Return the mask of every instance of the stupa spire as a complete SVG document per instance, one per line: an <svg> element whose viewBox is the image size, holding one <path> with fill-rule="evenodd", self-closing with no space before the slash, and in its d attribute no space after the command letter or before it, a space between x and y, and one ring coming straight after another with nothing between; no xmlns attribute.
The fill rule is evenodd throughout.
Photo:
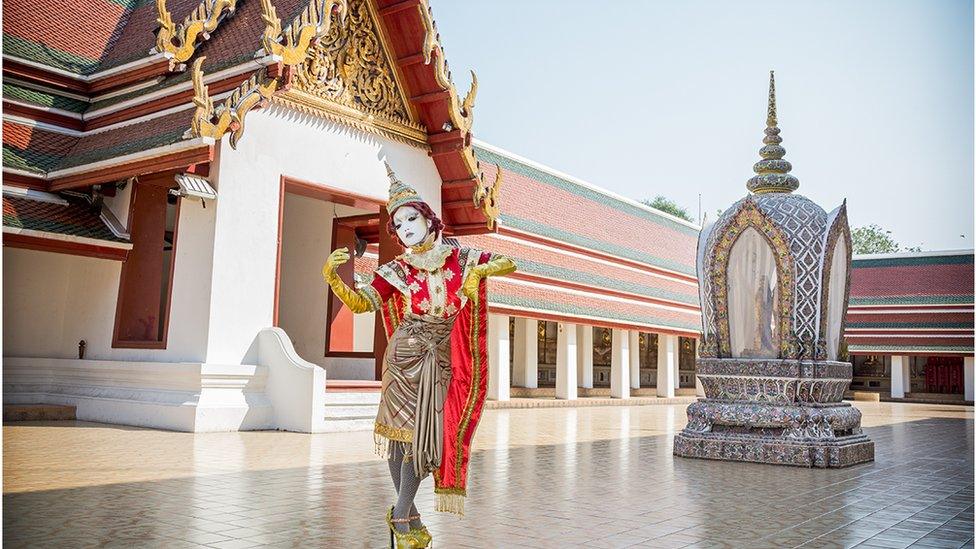
<svg viewBox="0 0 976 549"><path fill-rule="evenodd" d="M747 189L754 193L789 193L797 189L799 185L798 179L789 173L792 168L791 163L783 159L787 151L779 144L783 141L779 135L781 130L777 126L774 72L770 71L769 89L767 113L767 126L763 140L764 145L759 152L762 159L753 166L753 170L757 174L748 180Z"/></svg>

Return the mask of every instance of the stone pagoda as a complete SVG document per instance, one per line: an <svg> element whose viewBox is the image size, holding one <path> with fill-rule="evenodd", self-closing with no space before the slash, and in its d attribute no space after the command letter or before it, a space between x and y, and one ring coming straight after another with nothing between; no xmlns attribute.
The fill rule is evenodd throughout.
<svg viewBox="0 0 976 549"><path fill-rule="evenodd" d="M754 175L747 183L748 194L700 232L697 266L700 285L703 337L696 369L706 397L687 407L688 425L675 437L674 452L677 456L812 467L842 467L874 460L874 444L861 431L861 412L841 399L853 376L851 363L846 362L843 328L848 301L852 245L845 203L829 213L809 199L794 193L800 183L790 172L777 123L774 79L771 71L765 135Z"/></svg>

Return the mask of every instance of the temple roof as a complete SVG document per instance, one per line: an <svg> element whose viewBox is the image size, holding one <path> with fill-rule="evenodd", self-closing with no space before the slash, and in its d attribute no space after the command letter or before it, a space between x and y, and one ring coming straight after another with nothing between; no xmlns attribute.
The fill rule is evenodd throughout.
<svg viewBox="0 0 976 549"><path fill-rule="evenodd" d="M39 176L56 178L61 171L110 159L117 159L128 155L162 147L182 141L190 123L192 109L186 109L149 120L86 134L61 131L51 126L9 119L3 121L3 163L5 168L11 168Z"/></svg>
<svg viewBox="0 0 976 549"><path fill-rule="evenodd" d="M53 234L123 243L129 243L128 239L114 233L100 216L91 209L90 204L81 199L54 195L48 195L41 199L10 195L5 192L3 196L3 227L8 228Z"/></svg>
<svg viewBox="0 0 976 549"><path fill-rule="evenodd" d="M69 2L10 0L4 4L4 120L27 119L66 129L62 133L41 124L29 130L19 127L19 140L5 140L4 168L22 171L20 184L48 188L23 174L42 174L104 159L97 151L114 151L111 141L132 141L128 149L145 151L174 143L177 138L218 138L241 127L247 111L287 97L305 63L321 53L316 40L325 41L336 21L348 22L355 16L370 36L356 35L357 44L384 59L362 59L378 70L393 71L398 91L408 106L399 135L428 150L443 182L442 202L449 205L443 217L454 235L491 231L496 210L491 186L486 184L470 143L477 83L473 76L471 90L462 99L454 85L427 1L358 0L73 0ZM210 106L195 113L203 122L191 124L188 117L181 133L166 117L171 110L196 104ZM367 104L361 115L341 120L358 129L388 130ZM40 154L17 149L26 142L42 144ZM233 91L227 105L212 98ZM241 136L235 132L230 142L232 147ZM156 123L143 123L164 114ZM220 116L232 114L229 124Z"/></svg>
<svg viewBox="0 0 976 549"><path fill-rule="evenodd" d="M694 276L697 226L490 145L479 142L474 147L488 179L493 179L501 167L499 202L502 211L498 233L457 238L465 246L490 250L513 258L519 267L517 273L489 281L489 304L492 311L600 326L674 333L696 338L700 330L698 287Z"/></svg>
<svg viewBox="0 0 976 549"><path fill-rule="evenodd" d="M854 256L852 263L850 303L845 331L851 353L864 354L973 354L974 320L974 254L972 250L908 253Z"/></svg>
<svg viewBox="0 0 976 549"><path fill-rule="evenodd" d="M852 261L851 292L851 305L903 305L926 304L974 304L974 257L972 249L949 253L934 253L930 252L855 256Z"/></svg>

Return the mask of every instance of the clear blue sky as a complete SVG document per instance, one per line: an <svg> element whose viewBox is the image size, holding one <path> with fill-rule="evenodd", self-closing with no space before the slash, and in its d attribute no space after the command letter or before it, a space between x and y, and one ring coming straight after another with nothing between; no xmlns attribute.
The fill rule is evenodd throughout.
<svg viewBox="0 0 976 549"><path fill-rule="evenodd" d="M847 198L852 227L875 223L889 229L902 246L920 245L925 249L973 248L973 3L953 0L815 1L780 2L722 1L430 0L458 91L466 92L472 67L480 78L473 133L482 140L634 199L662 194L675 200L697 218L699 192L709 217L744 195L764 130L768 69L776 70L779 127L801 192L829 210Z"/></svg>

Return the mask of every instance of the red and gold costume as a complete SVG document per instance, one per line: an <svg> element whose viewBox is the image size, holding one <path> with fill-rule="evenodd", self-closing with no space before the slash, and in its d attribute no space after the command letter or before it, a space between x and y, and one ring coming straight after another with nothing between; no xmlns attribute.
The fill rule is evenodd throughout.
<svg viewBox="0 0 976 549"><path fill-rule="evenodd" d="M323 273L336 295L354 312L381 311L388 339L383 371L381 399L374 430L378 450L384 455L391 455L391 445L401 445L404 455L413 460L413 467L418 479L431 472L435 475L436 510L463 514L468 462L474 433L481 416L487 390L487 334L486 277L514 272L515 266L511 259L472 249L433 244L435 234L430 233L424 243L378 268L371 283L354 290L343 283L328 262ZM396 180L391 187L390 215L399 207L421 200L414 190Z"/></svg>

